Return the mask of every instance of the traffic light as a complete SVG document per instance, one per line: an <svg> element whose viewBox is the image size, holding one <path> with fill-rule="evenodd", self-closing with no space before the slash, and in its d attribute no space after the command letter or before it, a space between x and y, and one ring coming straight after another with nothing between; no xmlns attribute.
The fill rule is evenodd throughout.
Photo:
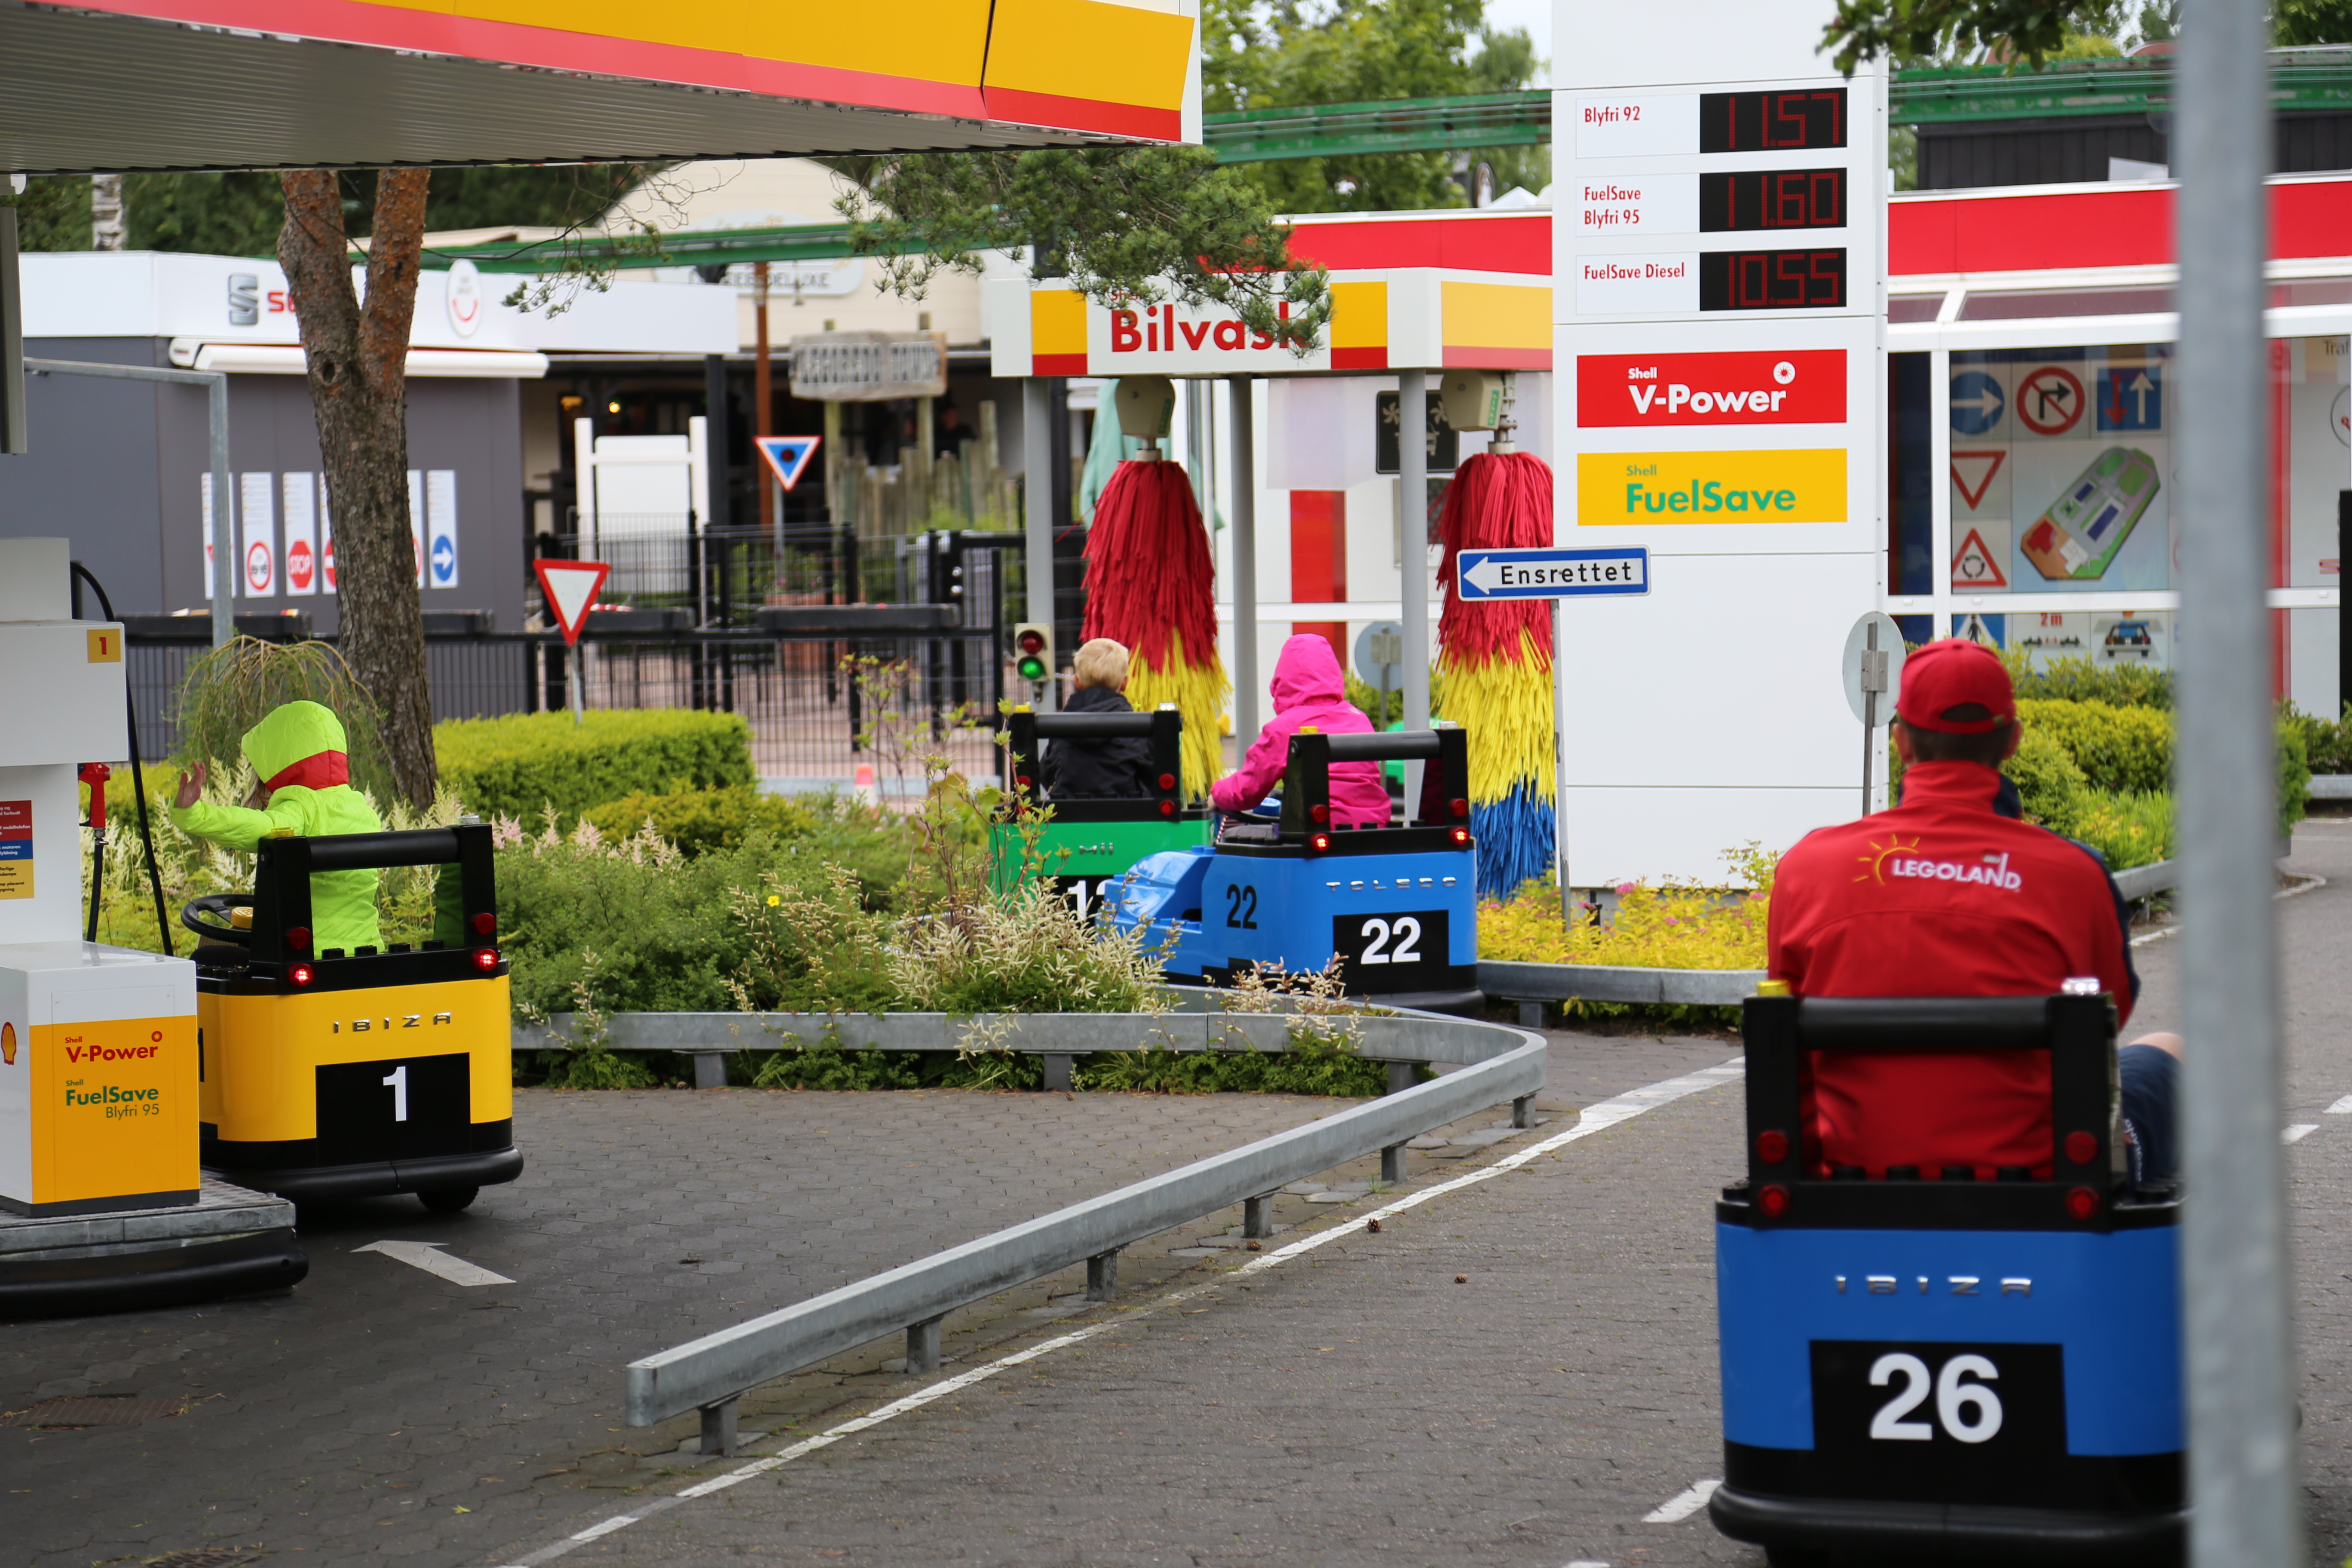
<svg viewBox="0 0 2352 1568"><path fill-rule="evenodd" d="M1054 665L1051 626L1038 623L1020 623L1013 629L1013 647L1016 672L1022 679L1034 683L1051 679Z"/></svg>

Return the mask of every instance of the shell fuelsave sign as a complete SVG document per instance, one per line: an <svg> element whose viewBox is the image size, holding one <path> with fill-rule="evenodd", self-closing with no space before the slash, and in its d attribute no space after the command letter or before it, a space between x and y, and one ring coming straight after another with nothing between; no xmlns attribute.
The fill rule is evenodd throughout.
<svg viewBox="0 0 2352 1568"><path fill-rule="evenodd" d="M1583 527L1639 524L1815 523L1847 521L1847 453L1842 448L1697 452L1584 453L1578 455L1577 484L1580 521Z"/></svg>
<svg viewBox="0 0 2352 1568"><path fill-rule="evenodd" d="M886 16L847 5L761 6L740 0L674 0L656 5L588 0L84 0L78 9L299 41L332 43L631 82L654 82L813 102L1169 141L1182 137L1195 25L1188 6L1164 10L1099 0L899 0Z"/></svg>

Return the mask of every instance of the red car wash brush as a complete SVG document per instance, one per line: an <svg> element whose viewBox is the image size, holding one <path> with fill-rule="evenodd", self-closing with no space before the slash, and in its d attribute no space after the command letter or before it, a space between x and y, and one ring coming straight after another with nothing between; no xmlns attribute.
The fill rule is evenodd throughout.
<svg viewBox="0 0 2352 1568"><path fill-rule="evenodd" d="M1222 732L1231 685L1219 658L1213 595L1213 564L1202 516L1181 465L1162 458L1155 444L1170 430L1176 395L1169 377L1121 378L1114 400L1123 433L1148 442L1139 457L1121 462L1099 496L1086 550L1084 637L1112 637L1130 649L1130 675L1125 696L1139 712L1173 702L1182 718L1182 790L1187 798L1201 798L1223 772Z"/></svg>
<svg viewBox="0 0 2352 1568"><path fill-rule="evenodd" d="M1551 673L1554 654L1549 600L1465 602L1459 594L1455 561L1464 549L1548 547L1554 543L1553 472L1539 458L1516 449L1510 439L1511 387L1507 377L1490 373L1448 371L1443 384L1448 417L1457 429L1494 428L1490 448L1461 463L1445 496L1441 521L1443 603L1438 657L1445 717L1466 731L1472 829L1477 843L1477 889L1483 897L1507 899L1553 866L1555 847L1555 736Z"/></svg>

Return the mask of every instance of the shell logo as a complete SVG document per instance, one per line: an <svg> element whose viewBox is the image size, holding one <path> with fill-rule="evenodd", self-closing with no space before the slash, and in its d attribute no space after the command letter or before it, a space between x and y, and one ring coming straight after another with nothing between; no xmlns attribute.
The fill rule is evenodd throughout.
<svg viewBox="0 0 2352 1568"><path fill-rule="evenodd" d="M13 1022L0 1022L0 1065L14 1066L17 1052L16 1034Z"/></svg>

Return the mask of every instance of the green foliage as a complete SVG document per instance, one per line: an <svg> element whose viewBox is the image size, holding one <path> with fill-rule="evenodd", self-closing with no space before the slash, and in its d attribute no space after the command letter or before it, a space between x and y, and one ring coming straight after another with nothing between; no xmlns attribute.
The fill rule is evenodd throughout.
<svg viewBox="0 0 2352 1568"><path fill-rule="evenodd" d="M2352 5L2344 0L2273 0L2272 15L2274 44L2282 47L2352 43Z"/></svg>
<svg viewBox="0 0 2352 1568"><path fill-rule="evenodd" d="M1073 1063L1073 1087L1087 1090L1155 1093L1280 1093L1358 1098L1374 1098L1386 1092L1386 1065L1367 1059L1349 1042L1294 1037L1282 1053L1255 1049L1192 1051L1145 1050L1095 1053ZM1435 1077L1433 1068L1421 1068L1421 1082Z"/></svg>
<svg viewBox="0 0 2352 1568"><path fill-rule="evenodd" d="M2070 834L2091 787L2086 775L2056 735L2030 725L2025 731L2018 752L2001 768L2017 786L2025 818L2062 834Z"/></svg>
<svg viewBox="0 0 2352 1568"><path fill-rule="evenodd" d="M333 644L317 640L283 644L241 636L190 663L179 694L180 748L185 761L205 760L232 773L242 771L241 738L278 707L299 699L315 701L331 710L344 727L352 784L379 802L397 796L383 749L377 709Z"/></svg>
<svg viewBox="0 0 2352 1568"><path fill-rule="evenodd" d="M2167 792L2114 794L2091 790L2080 800L2066 836L2101 851L2110 870L2122 870L2170 858L2176 845L2172 796Z"/></svg>
<svg viewBox="0 0 2352 1568"><path fill-rule="evenodd" d="M858 252L875 258L891 291L919 298L941 268L980 273L982 252L1035 247L1037 277L1067 279L1098 304L1153 304L1172 297L1190 308L1211 304L1234 310L1254 331L1304 353L1317 341L1331 312L1327 274L1289 256L1288 233L1258 189L1198 146L1144 146L894 154L860 163L866 190L846 194L838 205Z"/></svg>
<svg viewBox="0 0 2352 1568"><path fill-rule="evenodd" d="M753 784L749 724L741 716L685 710L588 711L581 723L570 713L539 713L445 721L436 726L435 740L441 781L478 814L535 820L550 806L565 824L583 813L650 785L665 791Z"/></svg>
<svg viewBox="0 0 2352 1568"><path fill-rule="evenodd" d="M2293 719L2291 705L2284 705L2277 725L2279 819L2281 833L2287 833L2306 816L2312 771L2301 726Z"/></svg>
<svg viewBox="0 0 2352 1568"><path fill-rule="evenodd" d="M1671 881L1657 889L1638 881L1618 885L1615 913L1604 925L1593 905L1583 906L1593 918L1563 923L1557 881L1531 882L1509 901L1480 903L1477 949L1482 959L1536 963L1691 969L1757 969L1764 967L1769 904L1779 856L1752 843L1723 853L1731 873L1727 886L1705 887Z"/></svg>
<svg viewBox="0 0 2352 1568"><path fill-rule="evenodd" d="M728 911L730 888L755 885L772 861L772 847L761 835L739 850L716 850L688 860L652 834L607 842L592 823L561 835L551 821L543 832L527 837L510 818L495 826L501 947L512 963L512 993L518 1013L526 1017L571 1009L581 984L593 978L597 1005L614 1011L723 1011L734 1005L728 980L743 962L745 944Z"/></svg>
<svg viewBox="0 0 2352 1568"><path fill-rule="evenodd" d="M226 173L126 174L123 186L128 248L248 257L274 257L286 214L279 175L273 170L249 170Z"/></svg>
<svg viewBox="0 0 2352 1568"><path fill-rule="evenodd" d="M13 192L6 182L0 182L0 206L13 207L17 213L20 250L26 252L89 250L92 243L91 182L88 175L34 175L22 194Z"/></svg>
<svg viewBox="0 0 2352 1568"><path fill-rule="evenodd" d="M1286 0L1269 6L1254 0L1211 0L1202 9L1203 109L1206 112L1499 92L1526 88L1542 67L1525 31L1496 33L1483 26L1484 0L1337 0L1313 5ZM1259 188L1273 210L1286 213L1397 210L1466 206L1468 195L1454 174L1454 153L1432 152L1289 159L1236 166L1235 174ZM1484 161L1494 169L1498 192L1518 184L1535 191L1549 182L1548 148L1491 148L1466 153L1471 168Z"/></svg>
<svg viewBox="0 0 2352 1568"><path fill-rule="evenodd" d="M2091 787L2101 791L2147 794L2168 790L2172 779L2173 728L2169 712L2146 707L2117 707L2095 700L2069 701L2029 699L2019 701L2018 710L2029 734L2039 730L2066 752Z"/></svg>
<svg viewBox="0 0 2352 1568"><path fill-rule="evenodd" d="M2301 712L2290 703L2284 710L2284 719L2296 730L2305 747L2306 764L2312 774L2352 774L2352 701L2347 701L2339 719L2334 722Z"/></svg>
<svg viewBox="0 0 2352 1568"><path fill-rule="evenodd" d="M1999 48L2034 69L2063 50L2077 32L2106 33L2119 7L2114 0L2053 5L2050 0L1838 0L1836 16L1823 29L1822 48L1835 50L1835 65L1848 75L1860 64L1883 55L1935 58Z"/></svg>
<svg viewBox="0 0 2352 1568"><path fill-rule="evenodd" d="M2102 702L2116 708L2145 708L2169 710L2173 705L2173 678L2170 671L2140 663L2102 664L2084 657L2054 658L2037 669L2029 652L2013 649L2001 653L2020 701L2037 700Z"/></svg>
<svg viewBox="0 0 2352 1568"><path fill-rule="evenodd" d="M713 849L739 849L755 831L779 840L806 837L816 827L816 815L796 799L762 794L753 785L740 785L659 794L633 794L592 808L582 815L608 837L624 839L646 826L689 858Z"/></svg>
<svg viewBox="0 0 2352 1568"><path fill-rule="evenodd" d="M892 922L866 908L850 874L841 868L824 868L817 878L802 880L767 872L753 888L733 887L725 891L726 916L740 937L740 963L729 973L727 984L735 1006L744 1011L841 1012L884 1011L897 1000L883 952Z"/></svg>
<svg viewBox="0 0 2352 1568"><path fill-rule="evenodd" d="M1143 945L1142 931L1119 932L1082 921L1068 900L1041 880L1030 880L1003 899L982 896L956 907L912 916L902 921L887 955L888 974L901 1007L963 1016L1013 1011L1150 1013L1164 1010L1160 956ZM986 1045L983 1030L966 1038L973 1049Z"/></svg>

